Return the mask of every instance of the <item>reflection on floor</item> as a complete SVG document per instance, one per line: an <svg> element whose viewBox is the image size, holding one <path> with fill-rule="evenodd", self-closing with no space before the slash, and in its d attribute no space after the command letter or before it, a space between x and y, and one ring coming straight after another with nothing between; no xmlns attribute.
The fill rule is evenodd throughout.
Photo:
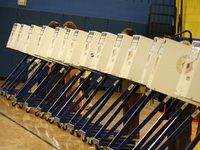
<svg viewBox="0 0 200 150"><path fill-rule="evenodd" d="M10 100L6 100L5 96L0 96L0 123L1 121L0 130L0 149L3 150L33 150L31 149L44 150L58 149L65 150L93 150L96 148L83 142L81 138L71 134L68 130L64 131L64 130L58 127L56 123L51 124L44 119L35 116L34 109L31 109L31 112L29 113L26 112L26 108L20 108L16 105L17 106L12 106L12 102ZM145 107L145 109L141 112L140 117L141 122L154 108L148 103ZM141 130L140 135L142 137L160 115L159 113ZM121 93L116 92L109 101L103 109L97 116L97 118L105 111ZM192 139L196 133L197 122L193 122ZM93 100L93 103L102 95L104 91L100 91ZM200 143L195 148L195 150L200 150ZM117 118L118 120L122 116L121 112ZM116 120L111 123L111 126L115 124ZM117 129L120 130L121 126ZM105 121L103 119L102 123Z"/></svg>

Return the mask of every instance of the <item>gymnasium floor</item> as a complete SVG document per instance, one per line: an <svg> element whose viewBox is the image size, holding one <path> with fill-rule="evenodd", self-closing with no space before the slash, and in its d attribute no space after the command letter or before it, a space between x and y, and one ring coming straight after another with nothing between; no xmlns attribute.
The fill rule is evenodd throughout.
<svg viewBox="0 0 200 150"><path fill-rule="evenodd" d="M56 149L67 150L93 150L96 148L83 142L81 138L71 134L67 129L66 131L58 127L56 123L51 124L44 119L39 117L35 117L34 110L33 108L30 113L26 113L26 108L21 108L17 105L13 107L11 101L6 99L4 96L0 96L0 123L1 121L0 128L0 150L52 150ZM152 104L148 103L145 107L140 114L140 121L153 110ZM141 138L161 114L159 112L148 124L148 125L144 127L140 133ZM116 92L105 106L102 111L105 111L121 93ZM105 92L100 90L93 100L93 103ZM197 122L193 122L193 130L192 139L196 133ZM200 143L195 148L195 150L200 150ZM118 119L122 116L121 112L117 117ZM98 115L103 114L100 111ZM113 120L113 125L115 122Z"/></svg>

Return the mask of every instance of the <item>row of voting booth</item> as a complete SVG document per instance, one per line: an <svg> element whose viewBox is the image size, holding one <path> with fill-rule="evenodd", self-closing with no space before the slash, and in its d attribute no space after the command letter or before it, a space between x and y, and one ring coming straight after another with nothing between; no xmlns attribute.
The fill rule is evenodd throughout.
<svg viewBox="0 0 200 150"><path fill-rule="evenodd" d="M54 29L44 25L40 27L35 25L30 26L25 24L15 23L13 27L9 38L6 47L22 53L26 54L25 58L21 61L0 87L1 94L12 100L12 105L26 106L26 111L30 112L32 108L36 108L35 116L43 117L51 123L56 122L58 126L64 130L68 129L71 134L81 137L83 141L95 146L98 149L118 150L127 149L132 149L136 150L141 149L158 149L162 150L166 148L199 113L199 108L194 111L179 127L168 139L162 142L169 133L168 129L177 124L181 117L185 113L185 109L192 104L198 106L200 105L199 79L200 73L199 69L200 61L199 57L200 41L193 41L192 47L170 39L156 37L152 39L139 35L130 36L119 33L117 35L107 32L103 32L91 31L87 32L77 29L65 29L58 27ZM152 98L155 93L162 93L167 95L159 104L138 126L129 136L124 137L123 133L137 115ZM139 141L132 139L166 103L171 98L177 99L167 110L153 125L145 135ZM116 121L116 117L130 98L137 90L141 86L147 86L147 91L126 114ZM112 96L123 80L128 80L133 82L103 113L99 118L97 115L102 109ZM101 88L102 86L110 77L117 79L94 104L86 113L82 113L86 107ZM161 129L154 133L156 129L162 122L179 100L185 102L178 112L173 115ZM94 82L90 86L79 99L74 102L75 98L94 74L98 74L101 76ZM69 96L66 95L72 87L75 82L83 75L86 70L91 72ZM78 69L77 73L67 82L63 84L64 78L69 74L72 69ZM196 145L200 138L199 132L198 134L186 149L190 150ZM121 130L116 130L128 117L129 119L123 126ZM57 73L53 75L54 70L61 65L62 67ZM74 111L81 101L84 101L83 106ZM51 88L45 95L41 94L52 84ZM33 91L29 90L37 83L37 88ZM16 87L23 82L23 85L19 88ZM111 125L114 119L116 122L112 127ZM63 86L58 89L59 85ZM85 98L88 93L89 97ZM101 122L106 119L105 123ZM54 85L55 80L57 81Z"/></svg>

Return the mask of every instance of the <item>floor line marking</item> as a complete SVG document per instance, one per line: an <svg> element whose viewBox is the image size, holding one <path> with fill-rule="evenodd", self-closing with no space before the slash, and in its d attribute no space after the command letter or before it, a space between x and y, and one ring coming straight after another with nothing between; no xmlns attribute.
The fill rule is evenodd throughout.
<svg viewBox="0 0 200 150"><path fill-rule="evenodd" d="M14 120L4 114L0 112L1 115L5 117L11 121L24 129L37 137L43 141L57 150L61 150L55 146L41 137L30 130L20 124Z"/></svg>

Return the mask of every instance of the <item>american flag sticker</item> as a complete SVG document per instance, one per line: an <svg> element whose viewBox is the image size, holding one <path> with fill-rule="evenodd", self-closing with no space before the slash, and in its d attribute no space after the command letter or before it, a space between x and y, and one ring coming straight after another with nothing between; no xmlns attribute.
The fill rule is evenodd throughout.
<svg viewBox="0 0 200 150"><path fill-rule="evenodd" d="M74 42L72 42L71 45L70 49L72 49L74 46Z"/></svg>
<svg viewBox="0 0 200 150"><path fill-rule="evenodd" d="M40 45L41 37L40 35L38 42L38 45Z"/></svg>
<svg viewBox="0 0 200 150"><path fill-rule="evenodd" d="M117 53L117 48L115 48L112 53L112 57L114 57Z"/></svg>
<svg viewBox="0 0 200 150"><path fill-rule="evenodd" d="M53 37L51 45L52 43L52 46L55 42L55 37L54 39Z"/></svg>
<svg viewBox="0 0 200 150"><path fill-rule="evenodd" d="M188 73L192 71L193 69L193 63L195 62L192 61L188 63L187 62L185 73Z"/></svg>
<svg viewBox="0 0 200 150"><path fill-rule="evenodd" d="M17 42L18 40L19 42L20 34L19 32L17 39Z"/></svg>
<svg viewBox="0 0 200 150"><path fill-rule="evenodd" d="M151 55L149 53L146 63L147 65L151 57Z"/></svg>
<svg viewBox="0 0 200 150"><path fill-rule="evenodd" d="M86 52L89 48L89 44L88 42L85 46L84 52L85 50Z"/></svg>
<svg viewBox="0 0 200 150"><path fill-rule="evenodd" d="M11 35L11 40L13 38L14 34L14 32L12 32Z"/></svg>
<svg viewBox="0 0 200 150"><path fill-rule="evenodd" d="M65 46L66 40L64 40L63 43L62 47L64 47Z"/></svg>
<svg viewBox="0 0 200 150"><path fill-rule="evenodd" d="M97 50L97 55L101 50L101 45L100 45Z"/></svg>
<svg viewBox="0 0 200 150"><path fill-rule="evenodd" d="M94 53L91 53L90 56L93 57L94 57Z"/></svg>
<svg viewBox="0 0 200 150"><path fill-rule="evenodd" d="M158 65L159 57L157 57L153 68L152 72L155 72L157 65Z"/></svg>
<svg viewBox="0 0 200 150"><path fill-rule="evenodd" d="M26 44L29 40L30 36L30 33L27 37Z"/></svg>
<svg viewBox="0 0 200 150"><path fill-rule="evenodd" d="M128 59L127 60L131 59L133 56L133 50L129 51L128 55Z"/></svg>

